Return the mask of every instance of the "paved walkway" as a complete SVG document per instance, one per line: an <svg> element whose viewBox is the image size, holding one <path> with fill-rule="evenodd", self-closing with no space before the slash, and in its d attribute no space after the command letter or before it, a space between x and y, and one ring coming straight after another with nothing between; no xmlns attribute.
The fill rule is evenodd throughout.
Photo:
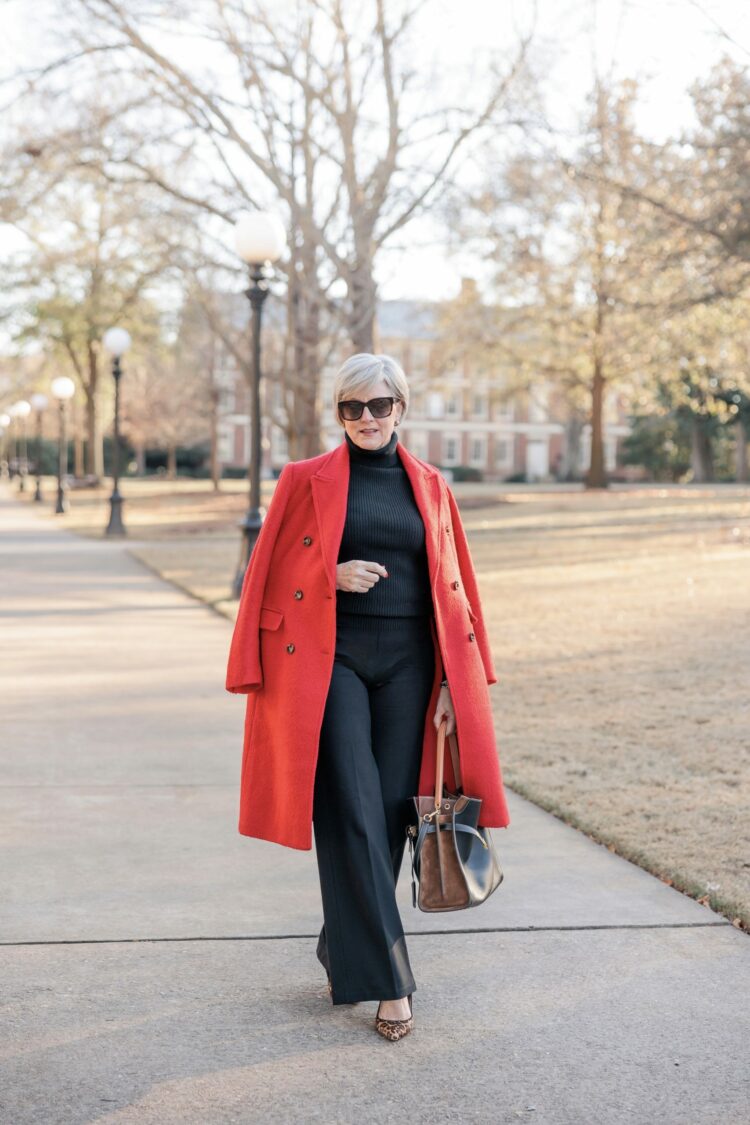
<svg viewBox="0 0 750 1125"><path fill-rule="evenodd" d="M412 909L406 864L399 889L416 981L415 1032L397 1045L378 1039L371 1027L375 1004L331 1008L314 950L321 919L315 856L238 836L236 822L244 699L225 694L223 681L231 624L158 579L128 554L128 544L80 539L15 501L7 482L0 487L0 839L0 1057L0 1121L9 1125L104 1122L215 1125L231 1122L534 1122L538 1125L747 1124L750 1120L750 948L747 937L729 923L510 792L512 826L495 834L507 878L491 900L476 911L431 916Z"/></svg>

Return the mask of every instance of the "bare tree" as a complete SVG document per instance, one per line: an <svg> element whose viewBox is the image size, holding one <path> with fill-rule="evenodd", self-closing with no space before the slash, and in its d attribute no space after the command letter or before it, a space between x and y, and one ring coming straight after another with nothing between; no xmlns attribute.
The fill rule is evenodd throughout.
<svg viewBox="0 0 750 1125"><path fill-rule="evenodd" d="M98 478L103 472L99 402L103 360L101 342L105 329L116 323L127 324L136 335L155 314L147 298L173 266L174 250L163 211L157 212L145 192L115 191L87 169L62 174L54 162L39 168L39 155L29 157L32 167L20 170L15 183L5 185L0 215L23 235L26 244L4 276L6 292L13 305L12 331L19 346L32 341L69 369L84 392L86 405L85 469Z"/></svg>
<svg viewBox="0 0 750 1125"><path fill-rule="evenodd" d="M89 139L83 159L94 162L110 180L153 183L182 203L192 204L211 220L230 220L244 207L269 204L283 207L289 231L289 255L286 263L292 367L295 374L295 431L307 452L317 452L319 437L317 407L321 338L341 319L355 350L372 350L377 295L373 269L378 252L407 224L435 203L462 155L509 120L513 85L524 63L529 38L522 39L510 61L487 68L485 94L475 94L473 106L440 99L440 75L423 73L421 88L415 87L416 70L409 62L413 28L426 3L371 0L359 5L313 0L290 14L258 0L208 0L190 9L191 32L211 51L211 68L186 64L177 32L182 14L173 4L107 0L73 0L67 36L72 43L53 74L82 70L90 81L107 82L106 67L117 66L117 82L127 91L113 127Z"/></svg>

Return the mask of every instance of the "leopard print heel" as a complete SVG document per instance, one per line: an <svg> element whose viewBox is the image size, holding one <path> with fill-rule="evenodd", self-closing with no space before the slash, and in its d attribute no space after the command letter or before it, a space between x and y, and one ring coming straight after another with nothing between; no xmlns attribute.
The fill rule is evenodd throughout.
<svg viewBox="0 0 750 1125"><path fill-rule="evenodd" d="M414 1025L413 1021L412 998L411 993L408 997L410 1016L406 1019L401 1019L393 1020L385 1019L376 1014L375 1021L375 1027L377 1032L385 1038L391 1041L397 1041L410 1033ZM380 1012L380 1004L377 1011Z"/></svg>

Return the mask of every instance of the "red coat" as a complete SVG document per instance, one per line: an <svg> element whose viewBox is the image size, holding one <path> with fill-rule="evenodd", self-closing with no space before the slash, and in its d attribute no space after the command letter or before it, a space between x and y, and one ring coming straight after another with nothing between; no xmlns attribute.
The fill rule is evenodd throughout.
<svg viewBox="0 0 750 1125"><path fill-rule="evenodd" d="M248 693L241 774L239 833L303 850L311 850L314 782L322 720L333 666L336 630L335 569L346 516L349 479L349 448L344 440L331 451L303 461L287 463L282 470L247 569L229 655L226 688L233 693ZM425 719L419 794L434 793L436 731L433 721L440 684L440 653L452 695L465 793L482 799L481 826L507 827L509 820L496 744L488 685L497 681L469 550L454 496L439 471L412 455L399 440L396 445L426 528L426 548L434 608L435 679ZM446 782L453 784L450 756L446 754Z"/></svg>

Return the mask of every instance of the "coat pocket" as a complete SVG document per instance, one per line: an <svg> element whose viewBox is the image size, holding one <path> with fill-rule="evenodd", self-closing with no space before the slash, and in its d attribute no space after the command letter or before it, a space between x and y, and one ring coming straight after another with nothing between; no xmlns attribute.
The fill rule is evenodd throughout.
<svg viewBox="0 0 750 1125"><path fill-rule="evenodd" d="M260 612L260 616L259 625L260 629L274 630L278 629L283 619L283 612L270 607L262 606Z"/></svg>
<svg viewBox="0 0 750 1125"><path fill-rule="evenodd" d="M470 617L472 623L476 622L478 619L471 606L471 604L467 599L466 603L466 607Z"/></svg>

